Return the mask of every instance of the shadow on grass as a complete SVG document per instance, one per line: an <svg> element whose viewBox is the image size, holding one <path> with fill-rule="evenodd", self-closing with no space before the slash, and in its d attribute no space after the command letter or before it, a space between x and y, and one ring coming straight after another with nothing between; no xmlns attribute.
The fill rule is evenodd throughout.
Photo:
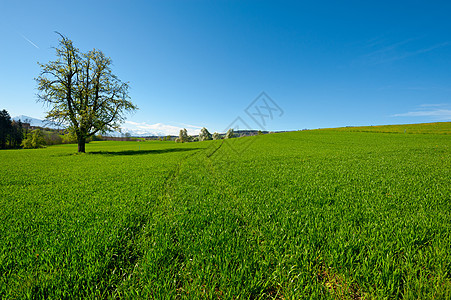
<svg viewBox="0 0 451 300"><path fill-rule="evenodd" d="M87 152L87 154L94 155L100 155L119 156L126 156L139 155L156 154L160 154L176 152L181 152L192 151L201 149L203 148L169 148L167 149L143 150L137 150L115 151L97 151Z"/></svg>

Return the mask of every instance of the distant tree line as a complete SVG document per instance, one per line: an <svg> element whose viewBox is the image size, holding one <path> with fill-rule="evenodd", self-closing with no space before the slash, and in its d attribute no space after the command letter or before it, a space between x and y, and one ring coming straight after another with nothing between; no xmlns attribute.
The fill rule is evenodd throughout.
<svg viewBox="0 0 451 300"><path fill-rule="evenodd" d="M46 146L60 144L72 144L77 143L77 137L72 131L35 127L25 122L12 120L10 115L4 108L0 113L0 149L13 149L26 148L24 149L40 148ZM92 136L85 141L88 142L101 139L99 136Z"/></svg>
<svg viewBox="0 0 451 300"><path fill-rule="evenodd" d="M226 139L234 138L235 136L234 132L232 128L229 129L226 134L222 136L222 135L216 132L215 131L213 135L204 127L203 127L200 132L198 136L192 136L188 135L186 128L180 130L179 137L174 141L178 143L192 142L210 140L218 140L223 138Z"/></svg>
<svg viewBox="0 0 451 300"><path fill-rule="evenodd" d="M16 121L11 120L11 117L7 111L4 108L0 113L0 149L9 149L20 148L24 137L23 126L22 122L20 120L16 122Z"/></svg>
<svg viewBox="0 0 451 300"><path fill-rule="evenodd" d="M44 128L30 126L30 124L21 122L21 120L16 121L12 119L7 111L4 108L0 113L0 149L35 148L39 148L50 145L63 144L73 144L78 142L76 133L70 128L64 130ZM220 134L216 132L210 133L207 128L203 127L198 136L190 136L185 128L180 130L179 137L175 139L176 142L181 143L201 141L211 140L228 139L244 135L239 132L235 133L231 127L225 134ZM87 138L85 142L105 140L124 141L144 141L147 139L132 137L130 133L126 133L119 137L114 137L95 135ZM174 140L170 135L163 137L157 137L161 141L167 141ZM263 134L260 130L256 134Z"/></svg>

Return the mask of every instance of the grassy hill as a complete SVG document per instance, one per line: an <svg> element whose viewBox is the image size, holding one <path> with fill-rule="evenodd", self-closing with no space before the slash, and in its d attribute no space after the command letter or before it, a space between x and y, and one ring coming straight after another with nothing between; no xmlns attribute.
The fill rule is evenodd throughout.
<svg viewBox="0 0 451 300"><path fill-rule="evenodd" d="M420 133L400 134L354 132L353 128L303 131L183 144L171 142L93 142L87 145L87 154L75 154L76 145L60 145L34 150L12 150L0 152L2 167L0 176L0 299L142 298L147 299L382 299L449 299L451 295L451 139L442 123L409 125ZM385 128L402 133L403 129Z"/></svg>
<svg viewBox="0 0 451 300"><path fill-rule="evenodd" d="M435 122L433 123L407 124L397 125L380 125L376 126L346 127L336 128L320 129L323 130L341 131L354 132L364 132L387 133L396 133L419 134L451 134L451 122Z"/></svg>

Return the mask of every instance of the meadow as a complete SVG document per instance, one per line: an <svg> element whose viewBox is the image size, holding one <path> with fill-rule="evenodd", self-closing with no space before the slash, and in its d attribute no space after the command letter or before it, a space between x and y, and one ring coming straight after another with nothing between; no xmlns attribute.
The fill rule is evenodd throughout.
<svg viewBox="0 0 451 300"><path fill-rule="evenodd" d="M409 135L402 129L393 129L389 132L366 132L355 128L280 133L232 139L179 144L172 142L92 142L86 145L87 154L75 154L77 145L58 145L40 149L0 151L0 299L100 299L113 298L136 299L451 299L451 147L450 123L443 123L434 129L426 124L410 125Z"/></svg>

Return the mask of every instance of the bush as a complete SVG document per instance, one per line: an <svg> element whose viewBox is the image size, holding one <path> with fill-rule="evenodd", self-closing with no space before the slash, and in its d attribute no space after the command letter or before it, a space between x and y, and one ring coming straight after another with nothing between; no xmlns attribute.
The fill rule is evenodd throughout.
<svg viewBox="0 0 451 300"><path fill-rule="evenodd" d="M74 133L70 131L69 132L65 132L65 133L62 138L62 143L67 144L72 144L77 143L77 139L75 133Z"/></svg>
<svg viewBox="0 0 451 300"><path fill-rule="evenodd" d="M26 139L22 141L22 145L24 149L40 148L46 145L46 141L45 141L43 133L38 129L36 129L29 133L28 132Z"/></svg>
<svg viewBox="0 0 451 300"><path fill-rule="evenodd" d="M189 141L189 137L187 133L187 131L184 127L184 129L180 130L178 141L179 142L187 142Z"/></svg>
<svg viewBox="0 0 451 300"><path fill-rule="evenodd" d="M71 131L67 131L63 134L62 139L62 143L65 144L76 144L78 143L77 138L75 133ZM103 140L103 139L100 135L98 136L91 136L87 138L86 138L85 142L88 143L95 140Z"/></svg>
<svg viewBox="0 0 451 300"><path fill-rule="evenodd" d="M225 136L225 139L229 139L234 137L234 132L232 128L230 128L227 132Z"/></svg>
<svg viewBox="0 0 451 300"><path fill-rule="evenodd" d="M102 141L103 139L101 135L96 135L92 136L92 141Z"/></svg>
<svg viewBox="0 0 451 300"><path fill-rule="evenodd" d="M210 140L212 139L212 136L208 130L204 127L203 127L200 132L199 136L199 140L201 141Z"/></svg>
<svg viewBox="0 0 451 300"><path fill-rule="evenodd" d="M60 135L56 132L44 132L43 136L45 141L46 145L51 145L62 144L63 141Z"/></svg>
<svg viewBox="0 0 451 300"><path fill-rule="evenodd" d="M219 133L215 132L214 131L213 137L212 135L213 140L217 140L221 139L221 137Z"/></svg>

